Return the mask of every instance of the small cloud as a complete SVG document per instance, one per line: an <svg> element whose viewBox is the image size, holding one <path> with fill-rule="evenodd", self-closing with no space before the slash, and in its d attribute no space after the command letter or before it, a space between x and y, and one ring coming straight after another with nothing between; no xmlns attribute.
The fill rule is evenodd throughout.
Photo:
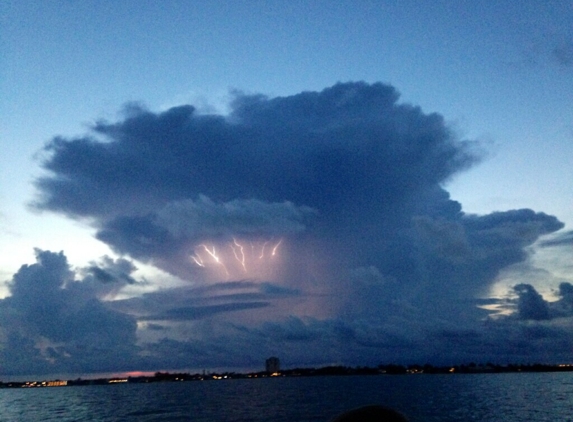
<svg viewBox="0 0 573 422"><path fill-rule="evenodd" d="M87 272L91 274L99 281L103 283L107 283L114 282L115 278L110 274L104 270L98 267L94 266L87 268L86 272Z"/></svg>
<svg viewBox="0 0 573 422"><path fill-rule="evenodd" d="M302 292L298 289L295 289L279 285L274 283L268 282L264 282L259 285L260 292L266 295L273 296L300 296Z"/></svg>
<svg viewBox="0 0 573 422"><path fill-rule="evenodd" d="M217 305L176 308L168 310L162 313L139 318L142 320L147 321L189 321L207 318L217 314L252 309L264 308L270 305L268 302L236 302L234 303L223 304Z"/></svg>
<svg viewBox="0 0 573 422"><path fill-rule="evenodd" d="M573 44L572 40L566 37L561 37L553 35L532 42L522 51L520 60L515 63L516 65L529 67L546 66L557 66L563 69L571 68L573 65Z"/></svg>
<svg viewBox="0 0 573 422"><path fill-rule="evenodd" d="M539 244L540 247L551 247L568 246L573 245L573 231L568 231L564 232L558 233L547 240L540 241Z"/></svg>
<svg viewBox="0 0 573 422"><path fill-rule="evenodd" d="M515 286L514 291L518 294L517 307L517 314L520 319L529 320L545 320L550 319L549 305L535 289L532 285L522 283Z"/></svg>
<svg viewBox="0 0 573 422"><path fill-rule="evenodd" d="M554 48L551 52L554 59L560 67L569 67L573 65L573 42L564 42Z"/></svg>

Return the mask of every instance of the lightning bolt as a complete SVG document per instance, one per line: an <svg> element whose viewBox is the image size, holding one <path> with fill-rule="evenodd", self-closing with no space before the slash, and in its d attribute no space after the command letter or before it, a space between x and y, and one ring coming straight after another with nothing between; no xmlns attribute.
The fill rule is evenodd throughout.
<svg viewBox="0 0 573 422"><path fill-rule="evenodd" d="M205 267L203 261L200 256L196 255L192 255L191 257L197 265L201 267Z"/></svg>
<svg viewBox="0 0 573 422"><path fill-rule="evenodd" d="M267 245L268 241L265 241L263 244L262 248L261 249L261 253L259 257L259 259L260 259L264 258L264 254L266 245Z"/></svg>
<svg viewBox="0 0 573 422"><path fill-rule="evenodd" d="M228 241L221 243L208 242L195 245L193 252L190 256L190 261L200 267L204 268L210 272L214 271L210 276L221 278L223 271L226 276L227 281L231 278L239 279L247 276L255 278L265 278L273 271L279 254L284 238L271 237L266 239L254 240L243 240L232 236Z"/></svg>
<svg viewBox="0 0 573 422"><path fill-rule="evenodd" d="M281 238L277 244L273 247L272 251L271 256L275 256L277 249L282 242L284 240Z"/></svg>
<svg viewBox="0 0 573 422"><path fill-rule="evenodd" d="M226 267L222 261L220 259L216 252L215 246L212 246L212 250L209 249L206 245L202 244L198 246L203 247L206 252L213 258L216 263L222 266L228 278L229 274L229 273Z"/></svg>
<svg viewBox="0 0 573 422"><path fill-rule="evenodd" d="M237 242L235 238L233 238L233 241L235 245L239 248L241 255L241 259L239 259L235 252L235 250L233 247L233 252L234 252L237 259L241 264L245 272L247 271L246 265L245 262L245 255L243 246Z"/></svg>
<svg viewBox="0 0 573 422"><path fill-rule="evenodd" d="M230 246L232 250L236 260L240 262L240 259L233 244L229 244L229 246Z"/></svg>
<svg viewBox="0 0 573 422"><path fill-rule="evenodd" d="M220 260L216 253L216 251L215 246L212 246L212 252L206 245L202 244L199 246L202 246L207 253L216 261L214 262L220 263Z"/></svg>

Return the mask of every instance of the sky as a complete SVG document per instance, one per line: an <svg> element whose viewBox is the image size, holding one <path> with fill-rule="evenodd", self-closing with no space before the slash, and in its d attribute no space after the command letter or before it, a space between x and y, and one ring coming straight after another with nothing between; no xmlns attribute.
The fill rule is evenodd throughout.
<svg viewBox="0 0 573 422"><path fill-rule="evenodd" d="M262 370L265 358L278 355L284 367L395 363L570 362L573 345L573 199L573 8L570 1L253 1L50 1L5 0L0 3L0 362L0 377L216 368Z"/></svg>

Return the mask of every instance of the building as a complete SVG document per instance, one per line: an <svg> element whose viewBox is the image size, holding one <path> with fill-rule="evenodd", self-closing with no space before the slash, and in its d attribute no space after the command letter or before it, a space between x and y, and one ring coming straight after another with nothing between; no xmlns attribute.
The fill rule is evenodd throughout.
<svg viewBox="0 0 573 422"><path fill-rule="evenodd" d="M266 360L265 364L266 372L272 375L273 374L278 374L280 371L280 362L279 358L275 357L271 357Z"/></svg>

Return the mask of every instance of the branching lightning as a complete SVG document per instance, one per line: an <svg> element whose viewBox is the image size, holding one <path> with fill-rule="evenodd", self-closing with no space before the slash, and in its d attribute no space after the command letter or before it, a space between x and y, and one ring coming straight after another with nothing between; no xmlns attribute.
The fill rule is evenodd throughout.
<svg viewBox="0 0 573 422"><path fill-rule="evenodd" d="M220 268L224 273L225 278L228 279L234 278L239 279L246 277L263 279L271 276L276 265L278 255L279 247L283 242L282 238L277 241L270 239L265 240L244 242L236 238L232 238L232 241L226 242L217 246L211 243L203 243L196 246L194 252L190 257L192 261L198 266L207 270L211 269ZM222 275L220 271L211 272L212 276L219 277Z"/></svg>
<svg viewBox="0 0 573 422"><path fill-rule="evenodd" d="M237 259L241 264L245 272L247 270L245 262L245 255L243 246L237 242L237 241L234 237L233 240L234 245L238 247L241 255L240 260L236 253L235 249L232 244L231 247Z"/></svg>
<svg viewBox="0 0 573 422"><path fill-rule="evenodd" d="M211 248L211 250L204 244L198 245L203 248L213 259L216 263L216 264L221 265L225 272L228 277L229 273L226 267L217 253L214 244Z"/></svg>
<svg viewBox="0 0 573 422"><path fill-rule="evenodd" d="M205 266L201 257L197 255L192 255L191 257L197 265L201 267L205 267Z"/></svg>

